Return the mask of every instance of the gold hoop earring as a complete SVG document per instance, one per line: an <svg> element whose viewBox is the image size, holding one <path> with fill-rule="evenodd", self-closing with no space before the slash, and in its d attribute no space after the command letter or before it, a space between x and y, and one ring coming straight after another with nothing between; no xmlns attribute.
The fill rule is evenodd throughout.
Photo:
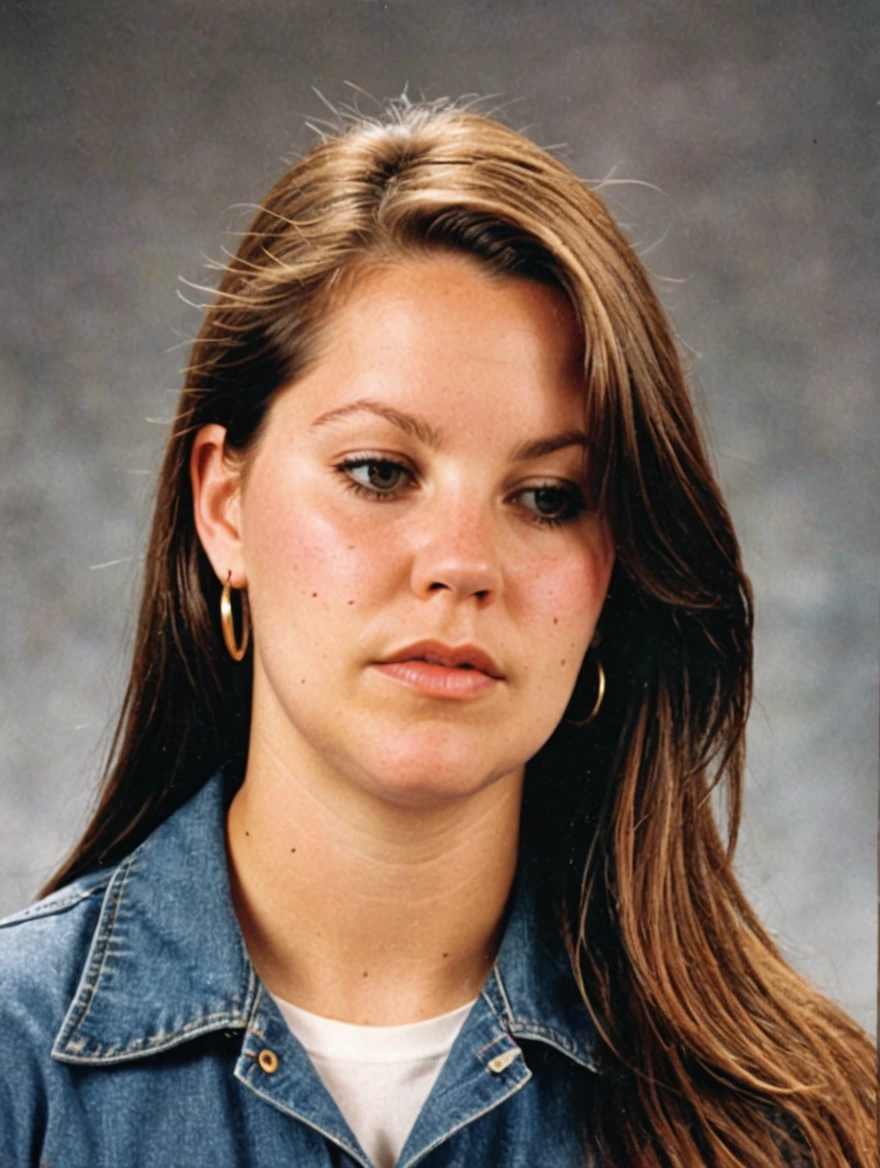
<svg viewBox="0 0 880 1168"><path fill-rule="evenodd" d="M586 718L581 720L573 719L569 719L570 723L577 727L584 727L590 724L596 717L601 707L605 695L606 687L606 676L600 659L596 655L595 660L597 676L596 683L596 697L593 706Z"/></svg>
<svg viewBox="0 0 880 1168"><path fill-rule="evenodd" d="M246 590L241 589L241 620L242 630L240 643L236 642L235 630L231 599L231 569L222 588L220 602L221 629L225 645L230 655L234 661L239 662L243 659L248 648L250 627L249 610Z"/></svg>

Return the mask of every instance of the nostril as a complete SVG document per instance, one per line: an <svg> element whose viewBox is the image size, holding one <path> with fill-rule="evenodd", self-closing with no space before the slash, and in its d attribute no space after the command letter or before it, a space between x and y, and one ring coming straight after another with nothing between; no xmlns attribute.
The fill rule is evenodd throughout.
<svg viewBox="0 0 880 1168"><path fill-rule="evenodd" d="M495 594L501 582L500 573L494 566L486 564L464 564L452 563L448 565L433 563L423 570L418 563L414 568L412 582L417 591L424 596L439 592L450 592L462 597L467 596L481 604L488 603Z"/></svg>

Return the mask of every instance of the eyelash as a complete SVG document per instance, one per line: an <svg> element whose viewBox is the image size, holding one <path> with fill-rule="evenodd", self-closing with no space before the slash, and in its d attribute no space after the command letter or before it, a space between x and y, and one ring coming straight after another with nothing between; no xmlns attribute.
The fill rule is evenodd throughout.
<svg viewBox="0 0 880 1168"><path fill-rule="evenodd" d="M357 457L347 459L337 464L335 468L344 478L346 488L359 496L378 502L392 502L398 497L400 486L384 492L368 486L354 479L350 472L355 469L372 466L388 467L403 472L412 482L416 476L404 463L389 458ZM555 491L564 496L563 503L567 513L557 516L547 516L527 508L531 519L536 525L546 528L559 527L577 518L587 507L582 490L573 484L561 484L556 481L537 484L519 491L517 495L547 490Z"/></svg>

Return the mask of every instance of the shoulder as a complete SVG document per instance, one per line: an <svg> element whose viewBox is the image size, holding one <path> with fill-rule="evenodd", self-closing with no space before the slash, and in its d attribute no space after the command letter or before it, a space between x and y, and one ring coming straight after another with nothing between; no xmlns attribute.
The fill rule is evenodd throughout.
<svg viewBox="0 0 880 1168"><path fill-rule="evenodd" d="M57 1095L59 1066L52 1057L52 1048L82 978L111 873L106 871L85 877L16 914L0 921L0 1046L0 1158L0 1163L14 1165L36 1162L51 1100Z"/></svg>
<svg viewBox="0 0 880 1168"><path fill-rule="evenodd" d="M20 1039L27 1033L32 1041L45 1046L47 1055L77 989L96 928L104 897L112 872L105 871L84 877L24 910L0 921L0 981L4 991L0 999L0 1030L7 1041L13 1033Z"/></svg>
<svg viewBox="0 0 880 1168"><path fill-rule="evenodd" d="M113 874L110 869L83 877L19 912L0 920L0 968L6 985L18 975L27 980L36 975L42 978L52 973L59 973L68 961L80 957L80 968L85 954L81 951L84 940L86 949L99 914L104 894Z"/></svg>

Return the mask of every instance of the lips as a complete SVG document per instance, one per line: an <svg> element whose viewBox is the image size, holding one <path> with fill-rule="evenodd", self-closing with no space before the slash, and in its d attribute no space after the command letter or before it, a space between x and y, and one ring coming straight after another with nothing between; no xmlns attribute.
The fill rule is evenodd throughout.
<svg viewBox="0 0 880 1168"><path fill-rule="evenodd" d="M469 644L451 647L435 640L425 640L407 646L386 657L382 663L390 664L408 661L421 661L450 668L455 667L465 670L476 670L497 680L503 679L504 675L500 667L490 655L480 648Z"/></svg>

